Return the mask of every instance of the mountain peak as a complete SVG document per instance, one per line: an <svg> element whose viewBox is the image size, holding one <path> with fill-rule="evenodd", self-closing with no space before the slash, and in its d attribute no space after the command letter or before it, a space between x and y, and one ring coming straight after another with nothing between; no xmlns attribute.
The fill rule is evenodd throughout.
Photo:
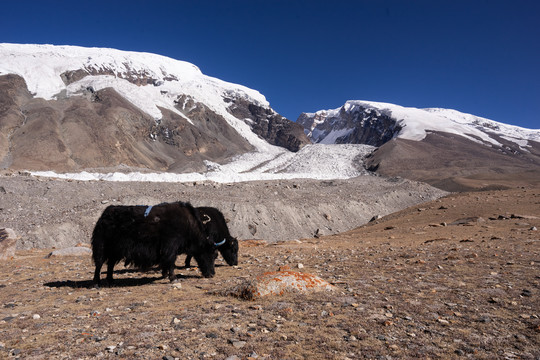
<svg viewBox="0 0 540 360"><path fill-rule="evenodd" d="M355 100L349 100L342 106L336 109L322 110L312 113L303 113L297 121L305 127L307 132L314 142L327 143L362 143L364 136L351 137L354 132L363 134L366 130L373 136L373 127L392 128L392 137L387 133L379 134L379 139L370 139L371 142L376 142L380 145L394 137L411 140L421 141L431 132L443 132L462 136L472 141L483 143L489 146L502 146L501 142L496 139L501 136L518 144L524 144L529 140L540 142L540 130L527 129L502 123L454 110L438 108L432 108L422 109L386 103Z"/></svg>
<svg viewBox="0 0 540 360"><path fill-rule="evenodd" d="M369 170L387 176L400 176L415 180L423 181L449 191L461 191L465 189L483 188L492 183L507 184L511 178L523 179L525 183L535 183L540 167L540 130L532 130L509 125L454 110L435 108L419 109L384 103L350 100L337 109L323 110L313 113L303 113L296 122L304 126L306 134L316 143L329 144L370 144L378 147L367 158L365 164Z"/></svg>
<svg viewBox="0 0 540 360"><path fill-rule="evenodd" d="M257 91L243 86L226 82L203 74L198 67L190 63L150 53L124 51L106 48L89 48L72 46L5 44L0 44L0 74L17 74L24 78L30 92L36 96L49 100L56 98L64 92L70 95L77 94L89 81L80 81L86 77L92 76L91 81L95 90L111 86L116 88L123 95L144 111L156 119L161 118L160 106L175 112L174 95L189 93L199 101L213 105L217 109L224 110L223 98L224 94L234 93L262 106L270 106L264 96Z"/></svg>
<svg viewBox="0 0 540 360"><path fill-rule="evenodd" d="M0 109L0 118L6 119L4 126L0 128L0 162L3 166L27 169L50 169L64 171L101 167L113 167L123 164L163 171L181 171L205 169L204 161L222 162L248 151L254 151L278 154L285 148L296 152L309 141L300 126L274 112L264 96L255 90L205 75L193 64L160 55L103 48L88 48L72 46L0 44L0 92L8 106ZM24 81L14 80L14 75ZM43 149L47 149L48 155L43 154Z"/></svg>

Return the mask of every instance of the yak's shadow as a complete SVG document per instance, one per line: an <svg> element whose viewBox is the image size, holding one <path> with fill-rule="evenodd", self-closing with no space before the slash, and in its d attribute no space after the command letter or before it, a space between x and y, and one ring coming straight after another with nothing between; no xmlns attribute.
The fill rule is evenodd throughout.
<svg viewBox="0 0 540 360"><path fill-rule="evenodd" d="M184 265L181 266L177 265L176 264L176 269L183 270L191 269L195 269L199 267L197 266L191 266L187 267ZM215 264L214 267L216 268L229 266L226 264Z"/></svg>
<svg viewBox="0 0 540 360"><path fill-rule="evenodd" d="M103 272L100 287L131 287L149 284L160 280L165 281L162 276L152 277L128 278L114 278L113 284L109 285L104 277L106 273ZM91 280L67 280L44 283L44 286L55 288L69 287L70 288L95 288L93 281ZM176 280L181 279L198 278L201 276L195 274L191 275L176 274ZM123 269L114 272L117 274L132 272L137 272L136 269Z"/></svg>

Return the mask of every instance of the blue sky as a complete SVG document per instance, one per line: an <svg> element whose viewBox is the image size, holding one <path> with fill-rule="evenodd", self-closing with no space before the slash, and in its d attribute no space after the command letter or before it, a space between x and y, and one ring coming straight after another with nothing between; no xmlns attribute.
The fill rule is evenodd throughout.
<svg viewBox="0 0 540 360"><path fill-rule="evenodd" d="M300 113L340 107L346 100L364 100L388 102L405 106L450 108L498 121L530 128L540 129L540 0L378 0L363 1L239 0L207 1L203 0L103 1L20 0L3 2L0 18L0 42L110 47L125 50L151 52L190 62L198 66L205 74L253 88L264 94L274 110L294 121Z"/></svg>

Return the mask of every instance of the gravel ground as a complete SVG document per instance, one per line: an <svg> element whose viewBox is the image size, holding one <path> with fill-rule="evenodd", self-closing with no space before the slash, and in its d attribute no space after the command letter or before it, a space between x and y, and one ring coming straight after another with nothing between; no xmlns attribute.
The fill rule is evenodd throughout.
<svg viewBox="0 0 540 360"><path fill-rule="evenodd" d="M455 194L408 208L348 232L320 238L311 237L288 242L241 241L238 267L228 267L218 258L215 278L202 279L197 269L178 268L179 286L158 278L159 272L142 272L116 267L116 287L96 289L90 287L94 268L89 256L45 258L50 249L19 250L15 259L0 264L0 358L65 359L113 358L120 359L413 359L538 359L540 355L540 245L540 189L514 189L502 191ZM318 275L337 287L337 291L313 294L291 293L248 301L225 295L228 291L262 273L280 268Z"/></svg>
<svg viewBox="0 0 540 360"><path fill-rule="evenodd" d="M154 205L162 202L189 201L195 206L213 206L219 208L228 220L231 233L240 239L263 239L271 242L338 233L363 225L376 215L385 215L428 200L443 196L445 192L424 184L398 178L389 179L376 176L363 176L348 180L321 181L311 180L266 181L224 184L210 182L192 183L171 183L83 181L57 180L12 174L0 176L0 226L14 229L21 238L17 245L19 249L62 247L72 246L81 243L89 243L93 226L105 208L110 205Z"/></svg>

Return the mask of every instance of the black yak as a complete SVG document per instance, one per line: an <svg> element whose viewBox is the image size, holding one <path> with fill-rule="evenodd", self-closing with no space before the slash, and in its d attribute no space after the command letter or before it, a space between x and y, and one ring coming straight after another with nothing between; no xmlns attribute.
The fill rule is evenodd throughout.
<svg viewBox="0 0 540 360"><path fill-rule="evenodd" d="M101 267L107 262L107 281L112 285L114 265L124 260L126 266L131 265L141 269L147 269L155 265L159 265L162 271L163 277L167 276L171 282L175 281L174 269L177 256L182 253L187 253L194 256L204 277L211 277L215 274L214 265L216 247L213 242L205 233L203 225L197 211L189 203L176 202L150 206L110 206L106 208L93 229L92 242L93 258L95 265L94 284L99 287Z"/></svg>
<svg viewBox="0 0 540 360"><path fill-rule="evenodd" d="M223 214L218 209L211 207L197 207L196 209L204 225L206 234L215 244L228 265L233 266L238 264L238 240L230 235L226 221ZM185 267L190 267L190 263L192 257L190 253L188 253L185 262ZM214 256L217 257L217 251Z"/></svg>

